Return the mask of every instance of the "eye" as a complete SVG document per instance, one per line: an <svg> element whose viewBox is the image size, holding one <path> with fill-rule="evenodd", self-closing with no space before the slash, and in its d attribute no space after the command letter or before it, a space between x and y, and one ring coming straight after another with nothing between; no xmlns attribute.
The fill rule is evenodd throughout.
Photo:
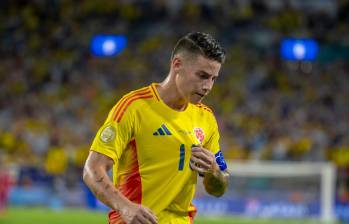
<svg viewBox="0 0 349 224"><path fill-rule="evenodd" d="M202 79L208 79L209 77L210 76L204 73L197 73L198 77Z"/></svg>

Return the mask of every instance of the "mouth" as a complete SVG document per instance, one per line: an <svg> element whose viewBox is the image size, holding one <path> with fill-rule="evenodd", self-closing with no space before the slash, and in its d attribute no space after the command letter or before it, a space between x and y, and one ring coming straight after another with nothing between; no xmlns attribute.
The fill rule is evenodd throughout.
<svg viewBox="0 0 349 224"><path fill-rule="evenodd" d="M204 94L198 93L194 93L197 95L201 97L202 98L206 95Z"/></svg>

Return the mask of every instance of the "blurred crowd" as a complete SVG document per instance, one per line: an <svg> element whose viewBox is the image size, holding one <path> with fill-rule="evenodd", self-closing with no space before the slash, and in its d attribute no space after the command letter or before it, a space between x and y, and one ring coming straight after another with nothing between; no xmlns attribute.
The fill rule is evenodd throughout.
<svg viewBox="0 0 349 224"><path fill-rule="evenodd" d="M0 158L9 166L37 168L49 176L64 178L69 183L77 182L92 139L111 108L123 94L153 82L159 82L167 75L171 51L177 39L191 30L210 33L220 41L227 51L227 60L212 92L204 103L210 106L216 114L221 131L221 146L227 159L256 160L333 161L340 170L340 186L349 201L349 87L349 1L252 1L204 1L165 0L147 1L76 1L60 0L10 1L1 1L0 29ZM315 62L293 62L281 60L279 52L279 42L284 37L312 37L320 43L320 54ZM118 56L111 58L96 58L90 54L89 43L93 35L98 33L111 34L122 34L128 37L128 48ZM22 184L31 184L29 179Z"/></svg>

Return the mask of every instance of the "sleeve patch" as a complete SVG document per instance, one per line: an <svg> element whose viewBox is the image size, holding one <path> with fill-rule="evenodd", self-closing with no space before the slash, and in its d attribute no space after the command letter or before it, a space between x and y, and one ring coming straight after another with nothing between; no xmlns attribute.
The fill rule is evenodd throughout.
<svg viewBox="0 0 349 224"><path fill-rule="evenodd" d="M102 142L107 143L111 142L115 139L116 133L115 128L113 126L109 125L107 126L102 130L100 135L100 139Z"/></svg>

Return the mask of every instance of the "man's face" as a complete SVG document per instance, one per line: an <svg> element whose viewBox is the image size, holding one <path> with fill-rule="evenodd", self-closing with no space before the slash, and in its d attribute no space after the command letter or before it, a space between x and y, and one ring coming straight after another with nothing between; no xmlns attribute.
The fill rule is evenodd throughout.
<svg viewBox="0 0 349 224"><path fill-rule="evenodd" d="M198 55L189 58L181 57L174 60L179 60L178 64L173 64L176 69L176 82L178 91L183 99L194 104L200 103L205 96L210 92L216 79L218 76L221 67L220 63L214 60L203 57L205 56Z"/></svg>

